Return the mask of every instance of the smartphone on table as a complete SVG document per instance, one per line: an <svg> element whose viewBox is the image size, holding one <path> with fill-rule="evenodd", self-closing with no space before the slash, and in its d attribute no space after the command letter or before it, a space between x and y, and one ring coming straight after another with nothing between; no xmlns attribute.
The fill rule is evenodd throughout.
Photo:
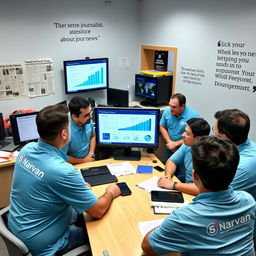
<svg viewBox="0 0 256 256"><path fill-rule="evenodd" d="M119 182L121 183L117 183L117 185L120 189L121 190L121 194L122 196L131 195L131 191L128 186L125 182Z"/></svg>
<svg viewBox="0 0 256 256"><path fill-rule="evenodd" d="M165 169L160 166L153 166L153 168L160 172L163 172L164 170Z"/></svg>

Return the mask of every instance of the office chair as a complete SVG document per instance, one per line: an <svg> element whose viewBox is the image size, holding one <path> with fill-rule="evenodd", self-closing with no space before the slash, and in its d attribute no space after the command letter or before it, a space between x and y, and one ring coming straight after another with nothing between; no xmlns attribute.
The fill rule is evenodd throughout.
<svg viewBox="0 0 256 256"><path fill-rule="evenodd" d="M14 255L17 256L32 256L25 244L8 230L7 227L8 216L9 210L9 206L1 210L0 211L0 235L4 241L10 256ZM86 255L85 253L90 251L90 247L87 245L83 245L70 251L64 254L63 256L69 256Z"/></svg>

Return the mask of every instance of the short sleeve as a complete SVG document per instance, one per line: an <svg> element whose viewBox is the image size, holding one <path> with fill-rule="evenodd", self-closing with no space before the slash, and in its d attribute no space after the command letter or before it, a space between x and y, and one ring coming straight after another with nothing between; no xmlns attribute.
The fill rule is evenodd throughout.
<svg viewBox="0 0 256 256"><path fill-rule="evenodd" d="M69 205L73 207L78 213L81 213L85 211L95 204L97 200L97 197L85 183L83 178L79 171L75 168L71 166L69 170L65 170L66 174L62 178L57 180L55 185L55 187L53 183L52 190L60 197Z"/></svg>
<svg viewBox="0 0 256 256"><path fill-rule="evenodd" d="M180 165L184 163L184 159L186 148L187 147L183 144L170 158L176 165Z"/></svg>
<svg viewBox="0 0 256 256"><path fill-rule="evenodd" d="M183 228L179 223L179 218L176 216L175 211L165 219L162 224L149 235L149 241L151 246L156 253L160 255L164 255L173 252L183 252L187 250L186 240L184 236Z"/></svg>
<svg viewBox="0 0 256 256"><path fill-rule="evenodd" d="M167 127L167 122L168 108L165 108L162 115L160 122L160 125L164 127Z"/></svg>

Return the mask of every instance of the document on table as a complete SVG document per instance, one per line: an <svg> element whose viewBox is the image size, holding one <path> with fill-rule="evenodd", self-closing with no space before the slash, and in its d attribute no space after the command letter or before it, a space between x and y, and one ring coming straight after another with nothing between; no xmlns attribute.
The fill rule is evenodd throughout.
<svg viewBox="0 0 256 256"><path fill-rule="evenodd" d="M11 152L1 151L0 152L0 162L5 162L10 161L20 153L17 151L13 152L9 153Z"/></svg>
<svg viewBox="0 0 256 256"><path fill-rule="evenodd" d="M131 163L127 161L127 162L118 163L114 164L108 164L107 166L110 171L112 175L119 176L125 175L132 174L136 173L136 169L130 164Z"/></svg>
<svg viewBox="0 0 256 256"><path fill-rule="evenodd" d="M161 191L171 191L168 189L162 188L157 185L157 180L158 182L159 177L155 176L154 177L147 179L147 180L137 184L135 185L137 186L147 191L147 192L151 192L152 190Z"/></svg>
<svg viewBox="0 0 256 256"><path fill-rule="evenodd" d="M151 206L154 207L154 213L157 214L168 214L173 213L171 212L177 208L187 205L189 203L186 201L183 202L185 203L178 203L162 202L152 202L151 200Z"/></svg>
<svg viewBox="0 0 256 256"><path fill-rule="evenodd" d="M164 218L163 219L159 219L150 221L146 221L140 222L138 224L140 231L143 237L151 230L154 228L158 227L162 222L163 222Z"/></svg>

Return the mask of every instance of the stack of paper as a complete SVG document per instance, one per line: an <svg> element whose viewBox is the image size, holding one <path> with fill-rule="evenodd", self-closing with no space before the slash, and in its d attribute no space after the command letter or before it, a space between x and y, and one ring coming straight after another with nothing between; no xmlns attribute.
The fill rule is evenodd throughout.
<svg viewBox="0 0 256 256"><path fill-rule="evenodd" d="M131 174L134 174L136 171L134 167L128 162L121 162L123 163L112 164L108 164L107 166L110 171L112 175L119 176Z"/></svg>
<svg viewBox="0 0 256 256"><path fill-rule="evenodd" d="M181 207L188 204L187 200L186 202L185 200L184 203L177 203L161 202L152 202L151 200L151 205L154 209L154 213L157 214L169 214L174 210L177 208Z"/></svg>
<svg viewBox="0 0 256 256"><path fill-rule="evenodd" d="M0 152L0 162L4 162L12 160L12 159L14 156L13 152L9 153L11 152L1 151Z"/></svg>

